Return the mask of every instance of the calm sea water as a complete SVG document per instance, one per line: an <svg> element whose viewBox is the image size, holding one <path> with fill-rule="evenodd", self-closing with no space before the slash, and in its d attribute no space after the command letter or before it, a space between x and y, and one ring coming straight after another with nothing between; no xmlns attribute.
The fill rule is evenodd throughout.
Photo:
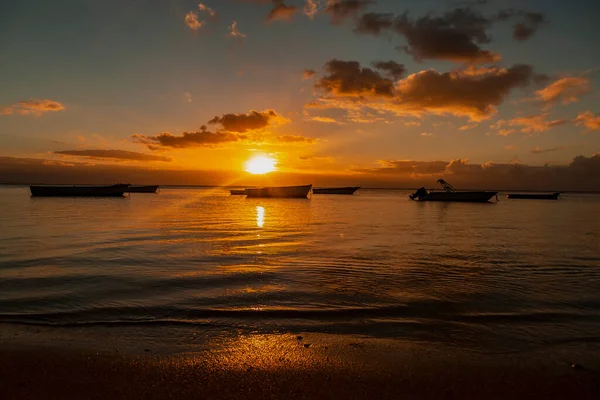
<svg viewBox="0 0 600 400"><path fill-rule="evenodd" d="M600 195L566 194L558 201L508 200L503 197L496 204L422 203L409 201L407 191L363 190L356 196L315 196L309 200L283 199L249 199L230 195L223 189L164 189L159 195L134 194L127 198L30 198L27 187L0 187L0 322L66 326L189 326L197 330L209 329L257 332L324 332L404 339L450 345L496 349L524 349L556 343L600 341Z"/></svg>

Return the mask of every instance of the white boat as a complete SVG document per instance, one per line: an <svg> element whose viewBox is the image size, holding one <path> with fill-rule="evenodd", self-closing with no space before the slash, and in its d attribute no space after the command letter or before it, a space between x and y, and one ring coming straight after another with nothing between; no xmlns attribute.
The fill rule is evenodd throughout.
<svg viewBox="0 0 600 400"><path fill-rule="evenodd" d="M439 179L438 181L445 191L437 191L428 190L423 187L419 189L409 197L413 200L423 201L466 202L487 202L495 196L497 195L497 192L487 191L459 191L457 190L443 179Z"/></svg>
<svg viewBox="0 0 600 400"><path fill-rule="evenodd" d="M248 198L306 198L311 191L313 185L305 185L301 186L272 187L253 188L249 188L245 189L245 193Z"/></svg>

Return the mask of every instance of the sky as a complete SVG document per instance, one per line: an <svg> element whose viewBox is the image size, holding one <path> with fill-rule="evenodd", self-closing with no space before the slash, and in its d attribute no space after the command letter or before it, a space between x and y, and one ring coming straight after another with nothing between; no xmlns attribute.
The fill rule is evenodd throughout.
<svg viewBox="0 0 600 400"><path fill-rule="evenodd" d="M415 187L430 184L440 177L468 187L600 190L600 32L597 27L600 3L594 0L549 1L451 0L171 0L91 1L85 0L35 1L0 3L0 182L85 183L138 180L134 183L232 185L276 183L355 184L376 187ZM260 154L275 159L278 171L259 178L244 172L244 163Z"/></svg>

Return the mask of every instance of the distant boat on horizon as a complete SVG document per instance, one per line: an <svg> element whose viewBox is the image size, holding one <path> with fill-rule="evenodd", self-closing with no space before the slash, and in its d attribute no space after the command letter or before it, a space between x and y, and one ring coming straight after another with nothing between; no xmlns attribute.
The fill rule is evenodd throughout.
<svg viewBox="0 0 600 400"><path fill-rule="evenodd" d="M131 185L128 184L117 184L113 185L100 186L92 185L30 185L31 196L48 197L122 197Z"/></svg>
<svg viewBox="0 0 600 400"><path fill-rule="evenodd" d="M133 193L156 193L158 190L159 186L157 185L149 185L145 186L135 185L131 185L126 191L126 192Z"/></svg>
<svg viewBox="0 0 600 400"><path fill-rule="evenodd" d="M505 195L509 199L528 199L551 200L557 200L561 192L556 192L552 193L509 193Z"/></svg>
<svg viewBox="0 0 600 400"><path fill-rule="evenodd" d="M355 193L356 191L360 189L360 187L356 186L353 186L349 187L331 187L313 188L313 194L332 194L347 195L351 195Z"/></svg>
<svg viewBox="0 0 600 400"><path fill-rule="evenodd" d="M411 200L424 201L464 202L478 202L482 203L489 202L490 199L497 195L498 192L486 191L459 191L443 179L439 179L438 183L443 187L444 191L438 191L428 190L424 187L419 188L416 192L409 196Z"/></svg>
<svg viewBox="0 0 600 400"><path fill-rule="evenodd" d="M246 195L246 189L231 189L230 192L231 195Z"/></svg>
<svg viewBox="0 0 600 400"><path fill-rule="evenodd" d="M295 186L275 187L249 188L245 189L245 193L248 198L306 198L310 193L312 188L312 184L310 185Z"/></svg>

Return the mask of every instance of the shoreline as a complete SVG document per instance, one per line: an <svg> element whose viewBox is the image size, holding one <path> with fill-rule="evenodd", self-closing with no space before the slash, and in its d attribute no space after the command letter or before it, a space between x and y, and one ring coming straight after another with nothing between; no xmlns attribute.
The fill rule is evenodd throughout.
<svg viewBox="0 0 600 400"><path fill-rule="evenodd" d="M593 343L561 346L539 351L510 354L491 354L394 339L380 339L343 335L306 333L254 334L206 334L199 332L189 338L190 345L161 347L160 338L152 345L135 332L124 329L80 329L25 327L3 324L0 336L0 391L5 399L59 398L63 399L106 398L188 399L195 398L227 399L240 398L273 399L294 398L298 399L331 398L349 399L390 398L429 399L558 398L597 399L600 395L600 361L593 355L598 353L598 344Z"/></svg>

